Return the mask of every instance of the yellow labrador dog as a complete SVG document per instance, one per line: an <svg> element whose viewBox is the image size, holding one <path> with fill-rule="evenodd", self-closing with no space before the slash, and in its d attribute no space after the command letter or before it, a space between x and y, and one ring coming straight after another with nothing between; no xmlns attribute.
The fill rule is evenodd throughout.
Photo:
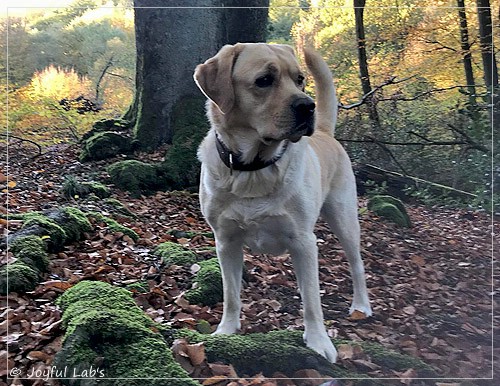
<svg viewBox="0 0 500 386"><path fill-rule="evenodd" d="M240 294L242 278L243 246L247 246L255 253L281 254L288 250L292 259L304 308L304 340L308 346L332 362L336 361L337 353L324 327L319 286L316 237L312 231L320 214L325 218L341 242L349 261L353 282L354 294L350 312L361 311L367 316L371 315L359 245L360 241L355 180L347 154L333 136L337 113L337 101L330 71L321 56L312 50L305 50L305 62L314 79L317 97L316 104L304 91L304 75L290 46L258 43L225 45L216 56L197 66L194 76L196 83L208 99L207 112L211 125L211 129L199 148L198 156L202 163L200 193L201 210L215 233L217 253L223 276L224 300L222 321L215 332L219 334L233 334L240 328Z"/></svg>

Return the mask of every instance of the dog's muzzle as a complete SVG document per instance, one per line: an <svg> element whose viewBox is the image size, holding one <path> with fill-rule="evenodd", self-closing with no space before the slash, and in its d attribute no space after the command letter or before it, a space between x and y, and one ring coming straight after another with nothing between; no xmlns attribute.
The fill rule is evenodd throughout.
<svg viewBox="0 0 500 386"><path fill-rule="evenodd" d="M289 139L293 142L297 142L303 136L312 136L314 129L314 121L315 103L311 98L307 97L301 97L294 100L291 105L295 120L295 124Z"/></svg>

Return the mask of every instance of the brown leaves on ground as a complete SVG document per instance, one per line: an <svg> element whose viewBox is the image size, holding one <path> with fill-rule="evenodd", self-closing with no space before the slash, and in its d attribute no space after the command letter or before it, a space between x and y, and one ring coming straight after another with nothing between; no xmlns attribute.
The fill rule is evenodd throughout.
<svg viewBox="0 0 500 386"><path fill-rule="evenodd" d="M348 317L352 291L348 265L341 247L326 225L320 222L317 227L323 307L330 336L356 341L372 341L399 352L415 356L434 366L442 378L491 378L492 354L492 309L496 304L492 297L492 249L492 222L486 213L416 206L407 207L415 227L405 230L385 222L366 211L361 214L362 250L374 316L367 319L360 311ZM197 252L202 259L213 256L214 241L209 234L210 230L204 221L195 195L160 192L152 196L134 199L116 189L113 196L128 206L138 218L114 217L118 222L135 230L141 238L136 242L124 235L111 232L104 224L93 222L94 231L84 240L66 247L63 252L51 256L51 270L32 294L1 297L0 333L2 343L9 346L1 352L5 365L22 369L23 374L48 367L61 344L60 312L54 304L55 299L66 289L83 279L106 281L119 286L130 286L138 305L157 322L198 329L214 329L220 320L223 307L205 307L189 304L181 294L190 287L197 267L164 266L150 251L162 241L178 242ZM264 332L276 329L301 329L303 325L299 297L289 256L245 255L245 281L243 291L242 333ZM43 155L25 165L11 160L9 172L16 185L9 189L9 212L20 213L68 204L59 193L64 176L70 174L87 181L91 174L95 178L106 178L105 161L88 164L78 163L74 147L59 147L57 151ZM179 340L174 347L175 356L189 373L202 376L206 385L298 385L282 374L274 374L282 381L267 379L258 373L251 379L239 379L230 364L206 363L203 345L191 345ZM397 372L383 366L374 364L369 355L350 345L339 345L339 365L378 378L387 377L401 379L394 384L407 383L414 375L412 368ZM99 202L72 202L86 210L101 211ZM300 377L314 381L314 370L304 369ZM12 220L8 231L13 232L23 224ZM0 230L6 235L7 223L0 221ZM33 380L23 384L44 384ZM0 373L4 377L7 370L3 368ZM359 205L366 206L362 198Z"/></svg>

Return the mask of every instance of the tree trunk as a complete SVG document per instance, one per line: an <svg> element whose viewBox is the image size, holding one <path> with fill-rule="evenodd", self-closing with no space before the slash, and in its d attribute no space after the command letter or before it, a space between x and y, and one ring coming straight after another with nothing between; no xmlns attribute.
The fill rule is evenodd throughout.
<svg viewBox="0 0 500 386"><path fill-rule="evenodd" d="M364 95L369 94L372 90L368 67L368 62L366 48L366 43L364 25L364 17L363 17L366 0L353 0L355 17L355 26L357 43L358 53L359 69L362 88ZM370 96L367 102L369 107L369 115L372 126L375 132L378 132L380 128L380 122L378 112L372 96Z"/></svg>
<svg viewBox="0 0 500 386"><path fill-rule="evenodd" d="M495 55L493 49L492 21L491 16L491 9L489 0L476 0L477 6L479 26L480 42L484 74L484 79L486 87L492 90L492 91L498 87L498 72Z"/></svg>
<svg viewBox="0 0 500 386"><path fill-rule="evenodd" d="M465 9L464 0L457 0L457 4L460 26L460 37L464 68L468 92L469 94L469 101L471 106L476 106L476 94L474 74L473 75L472 58L469 40L468 27Z"/></svg>
<svg viewBox="0 0 500 386"><path fill-rule="evenodd" d="M262 41L265 37L268 0L252 0L245 2L237 2L238 7L253 6L265 7L256 9L227 8L229 2L221 0L173 0L168 2L168 8L158 8L167 5L161 0L134 0L137 60L136 77L136 91L133 103L124 118L134 123L134 134L142 149L152 149L163 143L172 141L174 130L171 123L173 110L177 103L189 96L201 96L192 78L195 66L215 54L223 45L241 40L248 41ZM236 1L229 1L230 5Z"/></svg>

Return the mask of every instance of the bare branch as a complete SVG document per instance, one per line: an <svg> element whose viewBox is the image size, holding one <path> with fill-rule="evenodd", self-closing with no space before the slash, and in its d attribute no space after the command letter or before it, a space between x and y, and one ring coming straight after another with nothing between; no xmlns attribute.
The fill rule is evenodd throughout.
<svg viewBox="0 0 500 386"><path fill-rule="evenodd" d="M391 77L385 82L381 84L374 87L370 92L366 94L361 97L360 101L357 102L349 105L344 105L340 103L339 102L339 107L340 109L349 110L360 106L367 102L368 99L375 93L379 90L389 85L399 84L415 77L417 75L412 75L412 76L398 80L397 81L395 76Z"/></svg>
<svg viewBox="0 0 500 386"><path fill-rule="evenodd" d="M0 133L0 135L7 138L8 139L12 139L10 138L16 139L22 142L27 142L37 147L38 149L38 154L30 158L35 158L41 155L42 153L42 146L35 142L31 140L13 135L11 134Z"/></svg>

